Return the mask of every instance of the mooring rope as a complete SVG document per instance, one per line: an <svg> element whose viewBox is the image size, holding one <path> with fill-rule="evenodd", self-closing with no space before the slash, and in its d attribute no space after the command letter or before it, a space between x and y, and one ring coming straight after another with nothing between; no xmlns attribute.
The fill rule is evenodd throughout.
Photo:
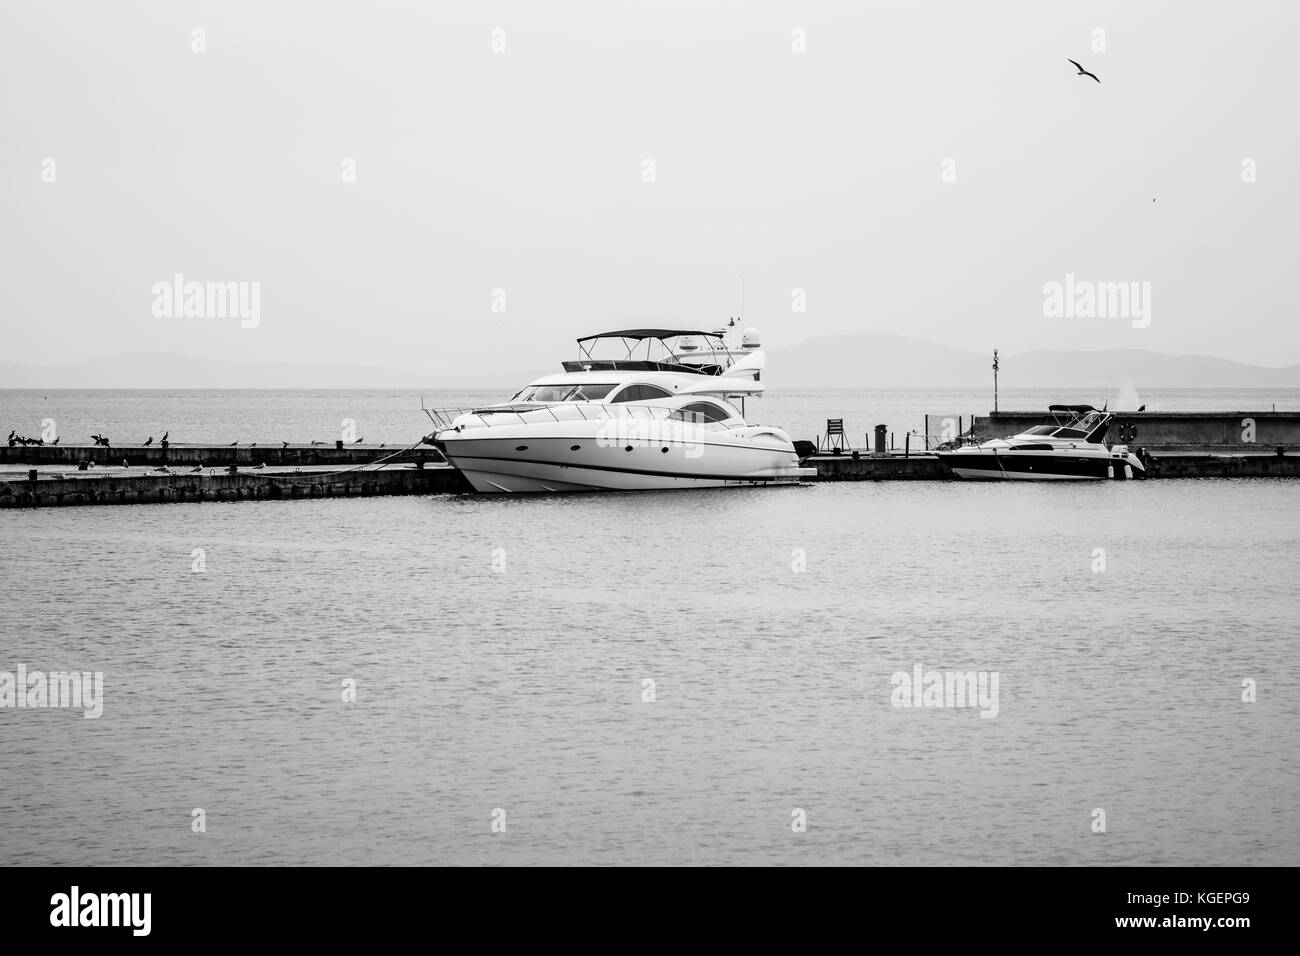
<svg viewBox="0 0 1300 956"><path fill-rule="evenodd" d="M302 481L313 483L325 480L331 481L339 476L376 466L381 466L386 462L398 456L409 452L424 443L424 437L410 445L382 458L338 471L321 473L283 475L265 474L260 474L256 476L275 481L285 481L289 482ZM250 472L241 472L242 475Z"/></svg>

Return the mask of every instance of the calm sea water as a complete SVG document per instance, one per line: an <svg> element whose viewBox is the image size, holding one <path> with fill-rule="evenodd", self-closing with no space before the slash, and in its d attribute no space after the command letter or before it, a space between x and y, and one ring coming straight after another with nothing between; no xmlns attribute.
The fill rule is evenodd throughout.
<svg viewBox="0 0 1300 956"><path fill-rule="evenodd" d="M429 407L469 407L505 400L524 383L506 384L497 390L466 391L254 390L60 390L0 389L0 436L12 429L27 437L38 437L49 422L64 443L88 443L92 434L102 434L119 443L138 443L169 432L172 443L225 444L232 442L334 442L347 426L368 442L409 444L433 428L420 409L422 400ZM876 424L886 424L900 446L906 431L922 432L930 415L930 433L943 431L937 419L987 413L992 406L992 391L864 390L785 391L775 387L763 397L747 401L746 416L752 421L783 426L793 438L812 439L824 432L827 418L842 418L853 446L865 446ZM1052 402L1088 403L1132 410L1144 403L1151 410L1300 410L1300 389L1179 389L1101 394L1075 389L1051 390L1002 390L999 405L1003 410L1045 409Z"/></svg>
<svg viewBox="0 0 1300 956"><path fill-rule="evenodd" d="M68 709L0 709L0 862L97 864L432 863L1294 864L1300 861L1300 684L1295 666L1300 484L1273 479L1067 484L893 483L516 499L466 496L0 511L0 668L103 671L105 707L99 720ZM915 669L998 672L998 710L893 707L893 674ZM308 404L303 396L237 397L215 399L233 413L215 432L273 419L286 429ZM194 809L205 810L207 832L191 832ZM1256 682L1257 702L1242 702L1243 679ZM379 409L398 397L372 397L354 404ZM792 832L793 811L805 811L807 832ZM1105 810L1106 833L1092 833L1096 809ZM342 701L343 681L355 681L356 702Z"/></svg>

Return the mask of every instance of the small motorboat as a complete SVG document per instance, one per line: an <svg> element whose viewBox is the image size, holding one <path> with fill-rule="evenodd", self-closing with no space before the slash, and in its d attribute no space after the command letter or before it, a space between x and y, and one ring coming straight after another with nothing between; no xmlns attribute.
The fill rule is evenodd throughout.
<svg viewBox="0 0 1300 956"><path fill-rule="evenodd" d="M1140 478L1147 474L1142 460L1123 445L1108 446L1103 441L1115 414L1087 405L1050 405L1049 411L1054 423L1034 427L1011 437L937 451L937 456L957 476L964 479L991 480L1094 480Z"/></svg>

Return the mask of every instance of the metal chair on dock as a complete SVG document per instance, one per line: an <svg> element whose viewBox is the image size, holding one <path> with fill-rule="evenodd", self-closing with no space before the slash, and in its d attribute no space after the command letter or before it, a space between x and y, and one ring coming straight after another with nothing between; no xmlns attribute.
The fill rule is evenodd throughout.
<svg viewBox="0 0 1300 956"><path fill-rule="evenodd" d="M846 449L847 443L842 419L828 419L826 433L823 437L826 453L835 454L840 454Z"/></svg>

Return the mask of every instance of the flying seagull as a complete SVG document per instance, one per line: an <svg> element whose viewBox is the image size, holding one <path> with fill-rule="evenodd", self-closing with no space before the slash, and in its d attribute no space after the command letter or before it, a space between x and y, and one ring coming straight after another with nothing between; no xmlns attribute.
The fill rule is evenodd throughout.
<svg viewBox="0 0 1300 956"><path fill-rule="evenodd" d="M1092 78L1100 84L1100 80L1096 75L1087 71L1076 61L1072 60L1067 60L1077 68L1078 72L1076 75L1084 75Z"/></svg>

